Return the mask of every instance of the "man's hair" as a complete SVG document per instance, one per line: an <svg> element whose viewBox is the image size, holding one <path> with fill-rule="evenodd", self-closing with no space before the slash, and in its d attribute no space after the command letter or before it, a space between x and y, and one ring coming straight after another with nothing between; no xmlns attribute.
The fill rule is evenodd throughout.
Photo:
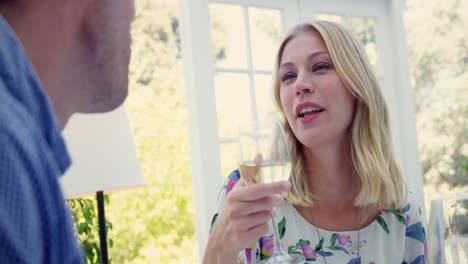
<svg viewBox="0 0 468 264"><path fill-rule="evenodd" d="M356 100L352 123L349 130L349 136L351 144L351 155L354 168L357 174L359 191L354 203L357 206L375 205L379 210L391 210L403 206L406 200L406 186L401 172L395 160L392 148L388 110L378 82L362 44L354 34L343 25L327 21L311 21L313 22L298 25L286 36L281 44L276 57L274 75L274 93L276 105L283 114L283 123L288 139L291 150L293 170L290 180L293 187L286 197L290 203L306 206L312 205L314 196L310 193L306 160L303 150L304 147L295 136L285 117L280 98L280 85L279 68L284 50L289 41L301 33L318 33L322 38L329 51L332 61L339 76Z"/></svg>
<svg viewBox="0 0 468 264"><path fill-rule="evenodd" d="M11 7L12 5L16 4L21 0L0 0L0 7Z"/></svg>

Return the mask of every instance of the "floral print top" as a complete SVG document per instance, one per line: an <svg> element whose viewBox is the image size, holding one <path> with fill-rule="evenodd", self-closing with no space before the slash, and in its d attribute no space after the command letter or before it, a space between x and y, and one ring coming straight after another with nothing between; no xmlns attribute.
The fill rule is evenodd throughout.
<svg viewBox="0 0 468 264"><path fill-rule="evenodd" d="M419 206L411 193L408 193L408 202L404 208L399 209L388 212L381 212L370 225L357 231L344 231L336 232L317 228L304 219L291 204L287 203L277 209L278 223L278 228L283 248L290 254L296 254L303 255L309 264L316 263L329 263L351 263L379 264L390 263L425 264L427 252L425 229ZM273 254L274 244L273 233L270 224L270 232L265 236L254 242L239 254L237 264L254 264L266 259ZM223 206L226 195L240 178L239 170L236 170L230 174L224 185L218 198L217 212L212 219L211 227L213 227L217 217Z"/></svg>

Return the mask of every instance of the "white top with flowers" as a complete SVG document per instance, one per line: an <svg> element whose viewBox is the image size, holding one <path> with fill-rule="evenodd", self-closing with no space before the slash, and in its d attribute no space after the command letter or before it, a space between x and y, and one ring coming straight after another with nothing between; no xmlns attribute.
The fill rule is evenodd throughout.
<svg viewBox="0 0 468 264"><path fill-rule="evenodd" d="M426 264L426 250L427 252L425 229L422 219L420 209L411 192L405 207L391 212L381 212L370 225L360 229L358 242L358 231L342 231L338 232L318 229L303 218L290 203L286 203L277 209L278 227L283 248L290 254L304 255L307 263L326 263L342 263L361 263L378 264L391 263ZM242 264L249 264L258 263L272 255L274 244L271 226L269 234L252 243L250 247L240 252L237 263ZM237 170L229 175L218 198L218 207L211 224L213 226L222 207L226 196L241 176Z"/></svg>

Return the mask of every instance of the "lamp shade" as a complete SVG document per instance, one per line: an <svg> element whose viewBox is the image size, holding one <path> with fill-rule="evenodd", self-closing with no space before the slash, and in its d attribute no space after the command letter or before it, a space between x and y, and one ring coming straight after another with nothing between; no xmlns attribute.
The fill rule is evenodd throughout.
<svg viewBox="0 0 468 264"><path fill-rule="evenodd" d="M63 132L64 136L72 161L72 165L66 173L61 179L61 184L66 198L72 198L81 196L92 195L99 191L104 191L106 192L143 186L145 183L137 156L133 138L133 134L130 128L128 117L124 106L121 106L112 112L101 114L77 114L73 115Z"/></svg>

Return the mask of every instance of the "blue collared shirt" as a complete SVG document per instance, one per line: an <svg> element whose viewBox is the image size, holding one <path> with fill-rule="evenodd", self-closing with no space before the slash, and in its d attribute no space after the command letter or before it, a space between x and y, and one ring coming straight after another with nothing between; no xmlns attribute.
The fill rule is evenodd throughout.
<svg viewBox="0 0 468 264"><path fill-rule="evenodd" d="M4 18L0 14L0 263L45 263L50 264L61 263L84 263L83 250L79 245L73 229L72 218L64 199L59 183L59 177L64 173L71 163L58 123L52 111L51 105L33 68L16 36Z"/></svg>

